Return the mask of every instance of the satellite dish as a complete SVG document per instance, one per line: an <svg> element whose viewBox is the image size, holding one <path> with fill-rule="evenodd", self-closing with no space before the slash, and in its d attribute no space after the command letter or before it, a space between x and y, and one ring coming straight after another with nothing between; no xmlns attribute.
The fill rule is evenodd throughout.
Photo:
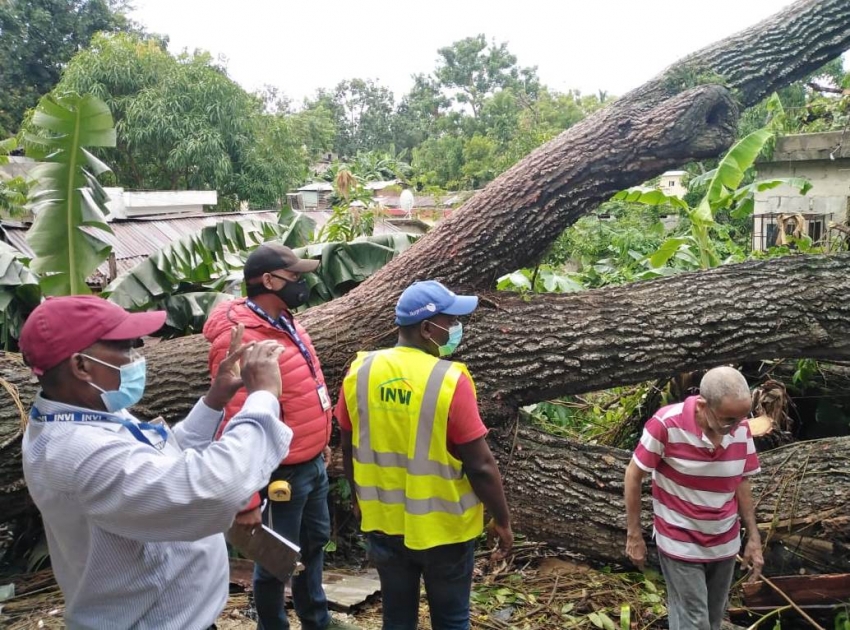
<svg viewBox="0 0 850 630"><path fill-rule="evenodd" d="M410 189L404 189L400 195L400 206L402 210L404 210L409 218L414 205L414 195Z"/></svg>

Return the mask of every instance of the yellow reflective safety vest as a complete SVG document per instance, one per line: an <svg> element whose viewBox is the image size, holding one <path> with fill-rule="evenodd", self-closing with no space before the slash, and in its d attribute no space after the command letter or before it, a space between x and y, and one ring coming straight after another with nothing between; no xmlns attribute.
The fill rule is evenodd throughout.
<svg viewBox="0 0 850 630"><path fill-rule="evenodd" d="M344 381L344 394L352 426L353 461L356 492L362 516L362 530L404 536L405 547L418 550L471 540L483 532L483 507L462 470L462 462L450 454L447 447L447 426L449 409L460 375L469 373L463 364L439 359L415 348L397 347L374 352L359 353Z"/></svg>

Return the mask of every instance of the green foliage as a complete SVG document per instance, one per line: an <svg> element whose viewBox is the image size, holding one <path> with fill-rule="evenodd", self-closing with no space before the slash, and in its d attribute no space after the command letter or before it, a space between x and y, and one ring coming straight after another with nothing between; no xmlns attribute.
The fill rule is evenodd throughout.
<svg viewBox="0 0 850 630"><path fill-rule="evenodd" d="M65 65L75 53L86 47L94 34L100 31L132 30L134 26L124 17L128 6L121 0L6 0L0 3L0 133L16 133L27 110L35 106L40 98L55 86Z"/></svg>
<svg viewBox="0 0 850 630"><path fill-rule="evenodd" d="M315 97L306 103L306 110L322 108L330 113L335 123L336 135L333 144L333 151L342 156L352 156L359 152L374 150L388 151L393 143L392 120L395 107L393 94L390 90L371 80L352 79L340 82L332 91L320 89Z"/></svg>
<svg viewBox="0 0 850 630"><path fill-rule="evenodd" d="M0 241L0 333L4 350L11 350L15 349L17 339L26 316L40 303L42 295L37 276L29 270L28 261L20 252L4 242Z"/></svg>
<svg viewBox="0 0 850 630"><path fill-rule="evenodd" d="M616 388L579 397L567 397L556 400L545 401L524 407L523 411L533 423L548 433L588 442L609 444L612 437L632 418L643 410L653 387L650 383L628 388ZM625 435L620 437L629 443L637 439L638 435ZM615 444L623 448L627 444Z"/></svg>
<svg viewBox="0 0 850 630"><path fill-rule="evenodd" d="M319 243L295 250L301 257L319 258L322 262L316 273L305 275L310 291L308 306L314 306L340 297L362 282L412 245L419 237L409 234L397 233L393 234L360 237L350 242L337 242Z"/></svg>
<svg viewBox="0 0 850 630"><path fill-rule="evenodd" d="M676 94L701 85L711 84L724 86L726 83L724 78L720 75L706 67L689 63L677 64L663 77L664 86L670 94Z"/></svg>
<svg viewBox="0 0 850 630"><path fill-rule="evenodd" d="M584 290L584 286L569 275L560 273L548 265L541 265L533 270L523 269L501 277L497 281L497 290L508 290L523 293L564 293Z"/></svg>
<svg viewBox="0 0 850 630"><path fill-rule="evenodd" d="M800 390L805 390L819 372L817 361L812 359L801 359L797 361L795 372L792 377L792 384Z"/></svg>
<svg viewBox="0 0 850 630"><path fill-rule="evenodd" d="M8 218L21 218L26 212L26 204L28 200L30 184L24 177L4 178L0 173L0 216ZM0 141L0 166L9 163L9 154L17 148L17 141L14 137Z"/></svg>
<svg viewBox="0 0 850 630"><path fill-rule="evenodd" d="M292 247L306 245L300 223L306 220L300 214L298 219L286 225L264 221L222 221L171 243L117 278L104 291L104 296L126 309L133 311L153 310L178 294L192 294L205 291L224 292L229 284L241 282L245 256L258 245L269 240L275 240ZM183 313L197 312L203 305L210 306L208 302L198 303L196 299L193 303L179 303ZM175 330L184 330L187 323L196 321L190 318L175 318Z"/></svg>
<svg viewBox="0 0 850 630"><path fill-rule="evenodd" d="M668 264L672 261L679 263L673 267L683 269L705 269L719 265L721 260L718 242L724 243L727 250L736 259L742 259L742 252L728 237L728 231L717 223L716 218L719 213L727 212L735 219L748 220L754 209L754 192L770 189L783 184L795 187L804 195L812 187L808 181L798 178L789 178L755 182L748 185L742 185L756 159L775 135L774 125L752 132L736 143L720 160L716 168L691 181L692 185L698 187L705 185L705 193L697 205L692 207L682 200L667 196L656 190L648 192L621 191L613 199L655 206L667 203L678 209L687 218L688 232L676 234L669 238L647 259L651 270L669 269ZM777 125L784 115L778 100L774 96L771 106Z"/></svg>
<svg viewBox="0 0 850 630"><path fill-rule="evenodd" d="M334 189L332 213L330 218L317 234L315 241L350 241L360 236L371 236L374 230L376 214L372 191L364 187L362 179L342 166L336 173L334 180Z"/></svg>
<svg viewBox="0 0 850 630"><path fill-rule="evenodd" d="M303 182L315 157L329 148L336 130L331 112L322 107L295 113L285 111L265 112L278 106L248 94L227 75L225 68L203 52L171 56L161 42L126 34L99 34L93 38L90 48L79 53L70 62L57 89L94 94L106 102L114 113L118 134L115 148L98 153L113 166L116 184L132 189L215 189L219 196L219 209L234 209L243 201L255 208L283 208L287 191Z"/></svg>
<svg viewBox="0 0 850 630"><path fill-rule="evenodd" d="M481 113L485 99L500 89L511 87L533 95L540 88L535 67L521 68L516 66L517 58L507 49L507 43L488 43L484 34L455 41L451 46L438 49L441 58L435 71L435 77L443 88L453 92L454 99L457 103L469 105L475 118Z"/></svg>
<svg viewBox="0 0 850 630"><path fill-rule="evenodd" d="M85 280L108 255L112 249L97 231L112 232L106 221L106 195L96 178L109 168L84 147L106 147L115 145L115 131L108 107L96 97L67 94L62 96L47 95L40 101L32 121L33 127L38 131L27 135L28 153L38 156L43 162L34 172L37 183L30 208L36 217L26 237L35 254L30 268L39 275L42 289L46 295L70 295L90 292Z"/></svg>

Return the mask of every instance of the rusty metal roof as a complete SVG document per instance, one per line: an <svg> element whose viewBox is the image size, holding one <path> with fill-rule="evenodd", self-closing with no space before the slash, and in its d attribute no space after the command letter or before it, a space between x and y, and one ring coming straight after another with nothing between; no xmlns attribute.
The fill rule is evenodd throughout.
<svg viewBox="0 0 850 630"><path fill-rule="evenodd" d="M204 228L226 220L234 221L251 220L278 221L278 211L250 211L239 213L208 213L185 216L171 216L125 220L109 223L114 233L110 234L97 230L97 235L112 246L115 257L116 270L119 274L135 266L163 247L178 239L192 234ZM30 224L14 222L2 222L2 239L26 255L31 257L35 254L26 240L26 234ZM101 284L109 278L109 262L103 262L88 280L90 284Z"/></svg>
<svg viewBox="0 0 850 630"><path fill-rule="evenodd" d="M221 221L235 221L250 220L277 221L279 212L275 211L250 211L230 213L206 213L190 215L174 215L111 221L112 234L91 230L111 245L115 260L116 272L119 274L132 268L168 244ZM0 225L0 238L31 258L34 253L25 238L30 224L4 220ZM88 279L89 285L104 285L112 280L109 271L109 262L105 260ZM400 233L404 230L388 221L378 220L375 226L374 234ZM317 231L329 220L332 212L307 212L306 215L315 221Z"/></svg>

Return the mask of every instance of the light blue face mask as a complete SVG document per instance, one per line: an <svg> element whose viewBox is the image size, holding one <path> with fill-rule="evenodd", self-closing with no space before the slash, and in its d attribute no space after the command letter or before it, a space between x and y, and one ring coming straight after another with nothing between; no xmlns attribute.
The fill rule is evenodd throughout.
<svg viewBox="0 0 850 630"><path fill-rule="evenodd" d="M460 344L462 339L463 331L462 323L458 322L454 324L448 329L441 327L433 322L429 322L433 325L438 328L447 332L449 336L445 345L438 345L432 338L431 340L438 348L439 356L444 357L449 356L455 352Z"/></svg>
<svg viewBox="0 0 850 630"><path fill-rule="evenodd" d="M146 361L144 357L140 357L122 366L115 366L89 355L82 355L96 362L119 371L120 375L119 389L107 391L91 381L91 385L101 392L101 397L108 412L114 413L132 406L140 401L144 392L146 381Z"/></svg>

